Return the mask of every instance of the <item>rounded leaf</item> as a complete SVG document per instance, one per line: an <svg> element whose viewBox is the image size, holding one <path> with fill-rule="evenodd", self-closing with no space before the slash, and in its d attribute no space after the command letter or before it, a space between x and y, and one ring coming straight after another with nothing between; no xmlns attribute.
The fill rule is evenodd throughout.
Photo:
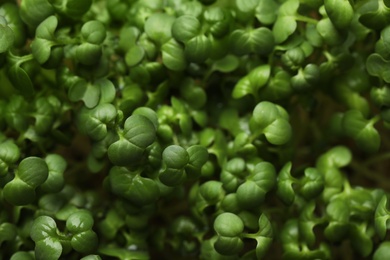
<svg viewBox="0 0 390 260"><path fill-rule="evenodd" d="M31 227L30 235L32 240L35 242L37 242L46 238L50 237L55 236L57 231L57 227L56 223L53 218L52 218L48 216L41 216L37 218L36 218L33 223Z"/></svg>
<svg viewBox="0 0 390 260"><path fill-rule="evenodd" d="M211 48L211 44L210 39L203 35L199 35L191 39L185 43L184 53L185 53L187 59L192 62L199 63L203 62L204 61L209 57Z"/></svg>
<svg viewBox="0 0 390 260"><path fill-rule="evenodd" d="M134 114L126 119L124 126L124 137L132 144L140 148L140 149L144 149L150 145L155 141L156 137L156 130L155 126L151 120L144 116L138 114Z"/></svg>
<svg viewBox="0 0 390 260"><path fill-rule="evenodd" d="M162 171L159 175L159 179L161 182L162 183L167 186L172 187L182 184L186 179L186 174L184 170L182 169L167 168L166 170Z"/></svg>
<svg viewBox="0 0 390 260"><path fill-rule="evenodd" d="M68 230L74 234L80 233L88 230L92 229L94 222L93 218L90 212L86 210L81 210L75 212L69 216L66 222L66 227Z"/></svg>
<svg viewBox="0 0 390 260"><path fill-rule="evenodd" d="M175 20L172 25L172 36L178 41L184 43L188 42L191 39L195 37L199 34L201 29L201 25L198 19L195 17L191 15L184 15L175 19Z"/></svg>
<svg viewBox="0 0 390 260"><path fill-rule="evenodd" d="M212 205L218 203L224 197L225 193L225 192L222 186L222 183L218 181L211 180L204 183L200 186L199 191L199 192L202 197L208 204Z"/></svg>
<svg viewBox="0 0 390 260"><path fill-rule="evenodd" d="M228 256L231 255L235 255L242 251L244 244L240 238L238 237L218 237L218 238L214 244L214 247L216 251L222 255Z"/></svg>
<svg viewBox="0 0 390 260"><path fill-rule="evenodd" d="M59 239L54 238L50 237L45 238L47 239L41 240L35 243L35 259L38 260L58 260L60 257L62 253L62 246L59 240Z"/></svg>
<svg viewBox="0 0 390 260"><path fill-rule="evenodd" d="M71 240L71 245L74 250L81 253L86 254L94 252L96 249L98 245L98 238L95 232L91 230L89 230L84 232L74 235Z"/></svg>
<svg viewBox="0 0 390 260"><path fill-rule="evenodd" d="M101 22L97 20L91 20L87 22L82 25L81 30L81 34L84 40L89 43L98 45L102 43L106 37L106 32L105 25Z"/></svg>
<svg viewBox="0 0 390 260"><path fill-rule="evenodd" d="M383 260L387 259L390 254L390 241L386 241L381 243L374 253L373 258L373 260Z"/></svg>
<svg viewBox="0 0 390 260"><path fill-rule="evenodd" d="M133 144L126 140L122 139L113 143L109 146L107 151L109 159L114 165L121 166L126 166L139 162L143 155L144 149L141 148Z"/></svg>
<svg viewBox="0 0 390 260"><path fill-rule="evenodd" d="M162 54L162 61L165 66L169 69L175 71L180 71L184 70L187 66L187 61L184 53L184 49L176 40L172 39L163 44L161 48Z"/></svg>
<svg viewBox="0 0 390 260"><path fill-rule="evenodd" d="M226 212L217 216L217 217L214 221L213 227L219 236L230 237L236 237L240 235L243 232L244 228L244 224L240 217L232 213Z"/></svg>
<svg viewBox="0 0 390 260"><path fill-rule="evenodd" d="M181 169L185 167L189 161L190 158L188 153L183 147L176 145L171 145L164 149L162 156L163 161L169 169L170 168L177 169Z"/></svg>
<svg viewBox="0 0 390 260"><path fill-rule="evenodd" d="M3 197L10 203L17 206L26 205L30 204L31 203L35 200L35 189L26 183L19 179L13 179L13 180L5 185L3 189Z"/></svg>
<svg viewBox="0 0 390 260"><path fill-rule="evenodd" d="M61 156L57 154L48 154L50 155L46 156L45 161L47 165L49 170L48 177L46 180L40 187L43 191L48 192L57 192L61 191L64 186L64 176L63 176L65 169L66 171L67 164L66 160Z"/></svg>
<svg viewBox="0 0 390 260"><path fill-rule="evenodd" d="M346 29L350 24L354 16L354 10L350 2L351 1L345 0L341 1L335 0L324 0L324 6L327 14L330 19L335 26L337 28L342 29Z"/></svg>
<svg viewBox="0 0 390 260"><path fill-rule="evenodd" d="M43 159L36 157L29 157L22 160L19 165L17 175L20 179L20 180L24 182L30 186L35 189L37 187L45 182L48 177L48 173L49 171L48 167L46 163Z"/></svg>
<svg viewBox="0 0 390 260"><path fill-rule="evenodd" d="M254 53L262 55L267 55L272 52L273 48L274 48L275 42L274 36L270 30L266 27L262 27L246 31L240 29L233 31L230 35L230 43L231 49L233 53L240 56L251 53Z"/></svg>
<svg viewBox="0 0 390 260"><path fill-rule="evenodd" d="M260 206L264 200L265 195L265 191L254 182L249 180L245 182L239 186L236 192L237 196L237 200L239 204L240 207L244 209L251 209L256 208Z"/></svg>
<svg viewBox="0 0 390 260"><path fill-rule="evenodd" d="M268 126L264 129L264 133L267 140L271 143L275 145L282 145L287 143L290 139L292 135L292 130L291 126L287 120L283 119L277 119L274 121Z"/></svg>
<svg viewBox="0 0 390 260"><path fill-rule="evenodd" d="M175 19L175 18L165 13L155 13L151 15L150 15L146 21L145 20L144 30L148 37L154 41L158 43L162 44L166 42L171 38L171 34L172 24L174 23Z"/></svg>

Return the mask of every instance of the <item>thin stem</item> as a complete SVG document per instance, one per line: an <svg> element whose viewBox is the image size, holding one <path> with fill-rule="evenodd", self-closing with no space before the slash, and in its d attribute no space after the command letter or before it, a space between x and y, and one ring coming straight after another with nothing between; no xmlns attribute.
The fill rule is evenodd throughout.
<svg viewBox="0 0 390 260"><path fill-rule="evenodd" d="M298 21L309 23L315 24L319 23L317 22L319 21L313 18L308 17L297 14L296 16L295 14L295 20Z"/></svg>
<svg viewBox="0 0 390 260"><path fill-rule="evenodd" d="M381 117L379 114L377 115L370 120L369 123L371 125L373 125L378 122L381 118Z"/></svg>

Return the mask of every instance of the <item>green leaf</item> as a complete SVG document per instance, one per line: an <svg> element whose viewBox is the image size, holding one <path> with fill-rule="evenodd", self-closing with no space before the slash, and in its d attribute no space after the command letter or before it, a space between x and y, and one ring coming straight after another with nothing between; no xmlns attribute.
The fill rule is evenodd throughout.
<svg viewBox="0 0 390 260"><path fill-rule="evenodd" d="M207 161L209 157L207 150L204 146L198 145L194 145L186 149L189 156L189 160L187 165L185 166L185 170L189 178L190 177L195 177L199 175L203 166Z"/></svg>
<svg viewBox="0 0 390 260"><path fill-rule="evenodd" d="M270 222L268 218L263 214L262 213L258 221L259 230L258 235L260 236L256 238L257 243L256 250L256 255L257 259L262 259L265 255L269 249L272 243L274 234L273 235L273 230Z"/></svg>
<svg viewBox="0 0 390 260"><path fill-rule="evenodd" d="M28 252L20 251L15 253L11 256L10 260L35 260L35 258L33 252Z"/></svg>
<svg viewBox="0 0 390 260"><path fill-rule="evenodd" d="M295 197L295 193L293 188L292 185L295 181L295 179L291 176L290 172L292 167L292 163L290 162L284 165L284 166L279 173L277 183L277 194L278 196L283 202L284 203L289 206L294 202Z"/></svg>
<svg viewBox="0 0 390 260"><path fill-rule="evenodd" d="M211 6L204 11L203 15L205 20L209 27L208 29L213 36L217 38L219 38L223 37L227 34L229 33L230 27L232 23L232 16L230 10L226 8L224 8L217 6Z"/></svg>
<svg viewBox="0 0 390 260"><path fill-rule="evenodd" d="M112 192L122 197L136 205L143 206L141 205L150 204L156 201L159 196L160 192L158 187L155 181L151 179L142 177L136 173L130 172L126 169L117 167L113 167L110 171L109 175Z"/></svg>
<svg viewBox="0 0 390 260"><path fill-rule="evenodd" d="M170 40L163 44L161 48L162 54L162 61L165 66L169 69L175 71L183 71L187 66L187 62L186 57L184 53L184 49L176 40L172 39L170 39Z"/></svg>
<svg viewBox="0 0 390 260"><path fill-rule="evenodd" d="M168 41L171 37L171 32L172 24L174 23L175 19L175 18L165 13L155 13L151 15L150 15L146 21L145 22L144 30L148 37L157 43L162 44L163 44Z"/></svg>
<svg viewBox="0 0 390 260"><path fill-rule="evenodd" d="M305 58L305 54L302 48L298 47L296 47L286 51L282 56L282 62L288 67L293 70L298 70L296 69L300 68L306 57Z"/></svg>
<svg viewBox="0 0 390 260"><path fill-rule="evenodd" d="M182 147L177 145L171 145L164 149L162 156L163 161L166 165L169 168L178 169L182 169L186 166L189 161L189 155L187 151Z"/></svg>
<svg viewBox="0 0 390 260"><path fill-rule="evenodd" d="M262 129L266 127L272 123L274 121L281 116L280 110L278 108L274 103L266 101L261 101L263 102L258 103L253 110L252 117L251 119L256 126Z"/></svg>
<svg viewBox="0 0 390 260"><path fill-rule="evenodd" d="M240 179L244 179L245 175L245 169L246 165L244 160L241 158L233 158L226 163L223 168L220 179L223 184L223 188L228 192L235 192L239 185L240 185L241 181Z"/></svg>
<svg viewBox="0 0 390 260"><path fill-rule="evenodd" d="M88 43L97 45L102 44L106 37L106 31L105 26L102 22L95 20L91 20L87 22L82 25L81 30L81 34L83 39Z"/></svg>
<svg viewBox="0 0 390 260"><path fill-rule="evenodd" d="M90 230L74 235L71 240L71 245L74 250L81 253L86 254L94 252L98 246L98 238L95 232L91 230Z"/></svg>
<svg viewBox="0 0 390 260"><path fill-rule="evenodd" d="M33 225L32 223L30 234L31 238L35 243L35 258L41 260L48 259L57 260L61 256L63 248L57 237L57 226L55 221L51 217L45 216L40 216L34 220Z"/></svg>
<svg viewBox="0 0 390 260"><path fill-rule="evenodd" d="M36 242L35 245L35 259L38 260L45 260L43 259L52 260L58 260L62 253L62 246L58 239L48 237L44 239Z"/></svg>
<svg viewBox="0 0 390 260"><path fill-rule="evenodd" d="M272 24L276 21L277 15L278 4L273 0L262 0L264 1L260 1L256 8L256 13L255 13L257 20L263 24L267 25L271 25Z"/></svg>
<svg viewBox="0 0 390 260"><path fill-rule="evenodd" d="M372 153L378 151L381 143L379 134L373 126L377 119L375 117L371 120L366 120L360 112L356 110L351 110L346 112L343 118L342 124L344 130L346 134L356 140L358 147L367 152L368 153Z"/></svg>
<svg viewBox="0 0 390 260"><path fill-rule="evenodd" d="M133 144L125 139L121 139L121 140L115 142L110 145L109 146L107 151L109 160L115 165L120 166L126 166L135 163L140 162L138 161L142 158L144 151L145 150Z"/></svg>
<svg viewBox="0 0 390 260"><path fill-rule="evenodd" d="M152 121L146 117L142 115L134 114L126 119L124 126L124 137L129 141L140 148L144 149L150 145L155 141L156 135L156 129Z"/></svg>
<svg viewBox="0 0 390 260"><path fill-rule="evenodd" d="M5 52L14 44L15 38L14 32L12 30L7 24L7 21L1 15L0 18L0 53L4 53Z"/></svg>
<svg viewBox="0 0 390 260"><path fill-rule="evenodd" d="M259 162L255 167L250 175L246 177L246 181L238 187L236 192L237 196L237 200L240 206L244 209L250 209L254 207L259 207L263 202L265 198L266 193L272 189L276 184L276 174L275 169L273 165L267 162Z"/></svg>
<svg viewBox="0 0 390 260"><path fill-rule="evenodd" d="M63 14L72 19L79 19L89 10L91 6L93 1L91 0L80 1L76 0L67 0L63 1L61 0L52 0L51 3L56 10L62 14Z"/></svg>
<svg viewBox="0 0 390 260"><path fill-rule="evenodd" d="M180 89L180 93L183 98L190 107L196 109L200 109L206 104L207 100L207 96L205 91L202 87L195 85L195 84L194 80L188 78L185 80L183 80L183 84L181 84Z"/></svg>
<svg viewBox="0 0 390 260"><path fill-rule="evenodd" d="M87 82L86 80L82 79L78 81L70 87L68 94L70 100L74 102L79 101L83 101L87 108L92 108L96 107L100 103L110 103L114 100L115 96L115 87L111 81L105 78L97 80L93 82Z"/></svg>
<svg viewBox="0 0 390 260"><path fill-rule="evenodd" d="M3 222L5 223L0 224L0 247L4 241L14 241L17 236L17 227L13 224L7 222Z"/></svg>
<svg viewBox="0 0 390 260"><path fill-rule="evenodd" d="M386 86L382 86L384 87L377 88L375 87L371 88L370 95L371 99L375 105L379 106L380 107L384 106L385 107L390 107L390 88Z"/></svg>
<svg viewBox="0 0 390 260"><path fill-rule="evenodd" d="M378 77L384 80L385 82L390 83L390 74L388 69L387 69L390 63L390 61L386 60L376 53L373 53L367 58L366 65L367 70L370 75Z"/></svg>
<svg viewBox="0 0 390 260"><path fill-rule="evenodd" d="M304 207L300 214L298 223L299 225L299 232L303 239L309 246L313 246L316 240L315 234L313 228L318 224L319 220L314 217L314 212L316 205L314 201L310 201L312 202L307 203Z"/></svg>
<svg viewBox="0 0 390 260"><path fill-rule="evenodd" d="M364 7L369 7L367 8L361 8L364 10L362 14L359 19L360 22L365 26L371 29L378 30L378 31L382 29L388 24L390 20L389 19L390 10L383 0L379 1L371 1L367 3Z"/></svg>
<svg viewBox="0 0 390 260"><path fill-rule="evenodd" d="M63 175L66 169L67 165L67 163L65 159L61 156L57 154L50 154L46 156L45 161L48 167L49 172L48 173L48 177L46 180L40 187L41 190L52 193L59 192L63 189L64 185L64 177Z"/></svg>
<svg viewBox="0 0 390 260"><path fill-rule="evenodd" d="M346 40L347 36L347 35L338 31L334 26L329 18L324 18L318 22L316 26L317 31L321 36L326 44L328 44L334 46L340 45Z"/></svg>
<svg viewBox="0 0 390 260"><path fill-rule="evenodd" d="M292 35L295 31L297 27L297 23L294 18L295 17L289 16L281 16L283 17L278 17L276 21L273 26L272 31L275 38L275 43L279 44L287 40L288 37Z"/></svg>
<svg viewBox="0 0 390 260"><path fill-rule="evenodd" d="M0 143L0 176L4 176L8 174L9 165L10 166L18 161L20 156L20 151L17 145L12 142L11 140L7 140L7 141Z"/></svg>
<svg viewBox="0 0 390 260"><path fill-rule="evenodd" d="M70 100L74 102L82 100L85 104L86 107L91 108L95 107L98 103L99 101L99 97L100 93L98 88L92 84L82 79L83 80L79 80L76 84L73 84L69 90L68 95Z"/></svg>
<svg viewBox="0 0 390 260"><path fill-rule="evenodd" d="M29 76L26 71L19 66L19 64L13 66L8 70L8 74L13 85L22 95L28 98L33 96L35 91L31 80Z"/></svg>
<svg viewBox="0 0 390 260"><path fill-rule="evenodd" d="M199 194L202 199L206 201L208 205L214 205L221 201L224 196L225 196L225 192L222 186L224 186L223 185L220 181L211 180L202 184L199 188Z"/></svg>
<svg viewBox="0 0 390 260"><path fill-rule="evenodd" d="M200 35L188 40L185 44L184 53L188 61L197 63L201 63L205 61L209 56L211 49L211 43L209 39L204 35Z"/></svg>
<svg viewBox="0 0 390 260"><path fill-rule="evenodd" d="M36 157L29 157L24 159L19 163L18 170L16 174L17 178L21 181L25 183L30 187L34 189L45 182L47 180L48 176L48 167L46 163L43 159Z"/></svg>
<svg viewBox="0 0 390 260"><path fill-rule="evenodd" d="M342 2L335 0L324 0L324 6L327 14L330 19L337 29L346 29L350 24L352 20L354 15L354 11L353 7L349 1L340 1Z"/></svg>
<svg viewBox="0 0 390 260"><path fill-rule="evenodd" d="M166 168L166 169L159 173L159 181L160 179L161 183L169 187L172 187L177 186L183 183L187 178L185 171L182 169Z"/></svg>
<svg viewBox="0 0 390 260"><path fill-rule="evenodd" d="M376 250L373 255L373 260L382 260L386 259L390 252L390 242L388 241L384 241L386 242L382 242Z"/></svg>
<svg viewBox="0 0 390 260"><path fill-rule="evenodd" d="M111 245L107 246L104 246L98 249L99 253L104 255L109 256L115 257L119 259L130 259L145 260L150 259L150 257L147 252L141 251L135 251L126 249L122 247L118 247Z"/></svg>
<svg viewBox="0 0 390 260"><path fill-rule="evenodd" d="M128 52L126 53L125 60L126 64L131 67L136 65L140 63L144 58L145 54L145 50L141 47L136 45L134 46L129 48Z"/></svg>
<svg viewBox="0 0 390 260"><path fill-rule="evenodd" d="M351 162L352 158L352 154L350 150L347 147L343 146L335 146L319 157L317 161L316 166L320 171L335 167L336 168L340 168L346 166Z"/></svg>
<svg viewBox="0 0 390 260"><path fill-rule="evenodd" d="M84 111L82 110L79 120L79 124L81 129L86 133L93 139L98 141L106 137L108 133L108 124L112 123L115 119L117 115L117 111L113 105L109 104L100 104L91 110L84 109Z"/></svg>
<svg viewBox="0 0 390 260"><path fill-rule="evenodd" d="M232 93L232 97L237 99L247 95L251 94L256 97L258 91L261 87L265 86L269 79L271 72L271 67L268 65L260 65L262 66L257 67L249 72L246 76L240 79L235 86Z"/></svg>
<svg viewBox="0 0 390 260"><path fill-rule="evenodd" d="M95 65L100 62L99 61L102 55L102 49L99 45L86 42L84 42L77 46L75 52L74 51L75 57L75 59L80 63L84 65L91 66Z"/></svg>
<svg viewBox="0 0 390 260"><path fill-rule="evenodd" d="M266 87L262 88L260 91L259 95L263 100L267 100L275 102L275 101L279 101L285 99L286 99L291 96L292 92L291 83L290 85L291 78L290 74L287 71L283 70L278 70L273 77L271 77Z"/></svg>
<svg viewBox="0 0 390 260"><path fill-rule="evenodd" d="M217 216L217 217L214 221L214 230L218 233L218 238L214 245L217 252L224 255L233 255L238 253L242 250L243 246L242 240L238 237L244 228L244 224L240 218L236 215L232 213L225 212Z"/></svg>
<svg viewBox="0 0 390 260"><path fill-rule="evenodd" d="M306 200L310 200L313 199L319 195L320 195L324 188L324 180L320 172L315 168L310 168L310 167L305 169L304 175L306 175L299 181L301 182L301 186L299 192Z"/></svg>
<svg viewBox="0 0 390 260"><path fill-rule="evenodd" d="M200 34L201 30L201 25L198 19L195 17L191 15L184 15L175 19L175 20L172 25L172 35L176 40L185 44L186 43L193 38Z"/></svg>
<svg viewBox="0 0 390 260"><path fill-rule="evenodd" d="M350 209L348 203L341 199L334 199L327 205L326 212L330 219L329 223L324 232L326 238L333 242L340 241L346 236L349 230L348 222L349 222Z"/></svg>
<svg viewBox="0 0 390 260"><path fill-rule="evenodd" d="M81 210L74 213L69 216L66 222L66 226L67 230L68 230L74 234L75 234L86 231L92 229L94 222L93 218L91 214L91 213L86 210Z"/></svg>
<svg viewBox="0 0 390 260"><path fill-rule="evenodd" d="M4 199L13 205L19 206L23 205L27 205L33 202L36 198L35 189L19 179L14 178L11 182L9 182L4 186L3 191L3 195Z"/></svg>
<svg viewBox="0 0 390 260"><path fill-rule="evenodd" d="M232 55L226 55L225 57L214 62L212 67L214 71L219 71L224 73L228 73L233 71L237 69L239 65L239 60L236 56Z"/></svg>
<svg viewBox="0 0 390 260"><path fill-rule="evenodd" d="M350 227L349 231L349 235L351 240L352 248L361 255L361 256L366 257L371 254L371 253L373 249L373 242L371 237L367 232L366 223L358 224L353 223Z"/></svg>
<svg viewBox="0 0 390 260"><path fill-rule="evenodd" d="M231 51L238 56L242 56L251 53L255 53L261 55L267 55L272 52L273 48L274 48L275 42L274 36L270 30L264 26L260 28L252 29L247 31L239 29L232 32L229 37Z"/></svg>
<svg viewBox="0 0 390 260"><path fill-rule="evenodd" d="M24 23L33 28L37 27L40 23L48 17L54 14L55 10L51 4L46 0L28 0L30 1L25 1L21 2L20 7L20 16Z"/></svg>
<svg viewBox="0 0 390 260"><path fill-rule="evenodd" d="M282 118L278 119L277 119L265 128L264 128L263 132L267 140L268 141L272 144L277 145L282 145L287 143L290 139L292 135L292 130L291 126L288 121Z"/></svg>
<svg viewBox="0 0 390 260"><path fill-rule="evenodd" d="M377 233L382 240L384 239L386 234L387 228L387 223L390 218L390 212L387 208L387 197L388 196L384 195L377 206L375 213L375 228Z"/></svg>

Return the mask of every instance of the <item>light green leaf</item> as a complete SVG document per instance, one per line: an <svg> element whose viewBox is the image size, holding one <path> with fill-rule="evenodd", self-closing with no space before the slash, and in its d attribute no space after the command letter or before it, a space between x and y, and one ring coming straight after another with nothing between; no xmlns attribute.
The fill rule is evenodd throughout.
<svg viewBox="0 0 390 260"><path fill-rule="evenodd" d="M6 52L14 43L15 39L15 37L14 33L11 28L7 25L7 21L1 15L0 18L0 53Z"/></svg>

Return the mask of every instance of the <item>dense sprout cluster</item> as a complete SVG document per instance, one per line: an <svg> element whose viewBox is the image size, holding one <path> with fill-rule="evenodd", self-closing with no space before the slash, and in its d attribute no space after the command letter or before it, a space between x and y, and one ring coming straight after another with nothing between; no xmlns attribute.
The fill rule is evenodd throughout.
<svg viewBox="0 0 390 260"><path fill-rule="evenodd" d="M390 126L390 2L385 0L62 0L5 0L0 4L0 259L23 260L90 259L221 259L388 259L390 254L388 193L390 182L387 178L390 142L387 132Z"/></svg>

